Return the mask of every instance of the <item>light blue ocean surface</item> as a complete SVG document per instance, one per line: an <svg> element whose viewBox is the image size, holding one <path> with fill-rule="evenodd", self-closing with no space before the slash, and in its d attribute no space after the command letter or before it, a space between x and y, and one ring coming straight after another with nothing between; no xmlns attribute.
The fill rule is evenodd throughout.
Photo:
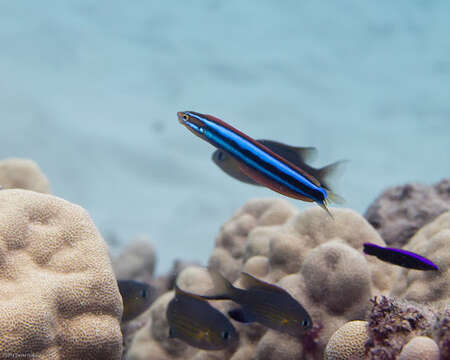
<svg viewBox="0 0 450 360"><path fill-rule="evenodd" d="M346 206L362 212L385 187L412 181L430 184L450 175L450 2L446 1L243 1L64 1L0 1L0 157L26 157L36 160L50 179L53 193L86 208L105 237L116 252L136 234L148 233L157 247L160 271L167 270L174 258L193 259L206 262L220 227L248 198L280 196L270 191L237 182L222 173L210 160L213 148L190 133L177 122L176 111L193 110L218 116L254 138L266 138L301 146L314 146L319 149L318 166L340 159L351 160L337 184L337 192L346 198ZM315 205L291 201L301 208Z"/></svg>

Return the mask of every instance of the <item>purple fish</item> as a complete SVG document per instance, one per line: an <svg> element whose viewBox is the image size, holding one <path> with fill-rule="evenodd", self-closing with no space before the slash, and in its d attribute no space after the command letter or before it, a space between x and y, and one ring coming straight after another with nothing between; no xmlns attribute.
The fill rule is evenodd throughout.
<svg viewBox="0 0 450 360"><path fill-rule="evenodd" d="M439 270L438 266L426 258L419 255L418 254L401 249L395 248L384 247L371 243L364 243L363 252L368 255L373 255L382 260L393 264L412 269L421 270Z"/></svg>

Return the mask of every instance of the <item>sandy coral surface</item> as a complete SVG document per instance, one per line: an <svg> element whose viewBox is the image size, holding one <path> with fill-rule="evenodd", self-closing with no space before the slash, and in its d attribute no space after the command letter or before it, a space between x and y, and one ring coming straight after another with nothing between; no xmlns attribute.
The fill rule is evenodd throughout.
<svg viewBox="0 0 450 360"><path fill-rule="evenodd" d="M46 193L50 193L50 185L48 180L38 165L33 160L18 158L9 158L0 160L0 187L7 189L12 189L17 188L36 191L37 192Z"/></svg>
<svg viewBox="0 0 450 360"><path fill-rule="evenodd" d="M122 337L120 331L120 320L122 313L122 303L108 254L106 244L85 210L78 206L56 197L25 190L0 190L0 359L20 358L73 360L86 359L120 359L122 348Z"/></svg>

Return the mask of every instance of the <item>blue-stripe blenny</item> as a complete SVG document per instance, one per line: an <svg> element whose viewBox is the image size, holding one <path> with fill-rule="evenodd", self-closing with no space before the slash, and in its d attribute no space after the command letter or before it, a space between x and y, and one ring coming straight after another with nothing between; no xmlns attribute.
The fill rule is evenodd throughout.
<svg viewBox="0 0 450 360"><path fill-rule="evenodd" d="M179 122L196 135L219 149L224 151L238 161L240 170L249 178L258 183L286 196L304 201L317 203L331 215L326 205L330 200L334 200L339 197L327 189L314 177L273 151L268 147L221 120L213 116L190 111L177 112Z"/></svg>

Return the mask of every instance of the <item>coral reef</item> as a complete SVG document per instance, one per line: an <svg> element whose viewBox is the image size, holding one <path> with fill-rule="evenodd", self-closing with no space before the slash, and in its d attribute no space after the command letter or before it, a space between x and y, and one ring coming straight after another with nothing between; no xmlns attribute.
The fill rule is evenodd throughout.
<svg viewBox="0 0 450 360"><path fill-rule="evenodd" d="M434 325L433 330L433 338L436 342L440 350L441 355L441 359L450 359L450 305L447 303L446 307L437 314L437 319Z"/></svg>
<svg viewBox="0 0 450 360"><path fill-rule="evenodd" d="M153 360L164 354L169 359L230 359L235 360L247 358L250 353L255 360L268 359L288 359L297 358L322 359L324 349L331 335L341 326L350 320L363 319L370 305L369 299L374 295L385 294L390 292L393 270L373 257L365 257L361 251L364 241L384 245L383 241L374 229L356 212L346 209L331 209L334 221L320 208L311 208L299 214L287 202L280 200L253 200L240 209L222 228L216 242L216 246L209 261L209 265L221 272L239 287L239 272L246 271L266 281L273 282L284 288L304 306L312 317L314 326L303 338L297 339L265 328L257 324L234 324L241 334L239 349L233 353L221 351L212 353L195 349L167 337L167 321L163 317L168 303L173 296L171 292L165 294L152 305L152 314L150 322L138 332L129 353L132 360ZM186 268L178 278L179 286L188 291L205 294L213 287L208 273L198 268ZM225 300L211 303L222 311L228 310L233 305Z"/></svg>
<svg viewBox="0 0 450 360"><path fill-rule="evenodd" d="M410 340L403 348L397 360L440 360L440 354L439 349L436 343L428 337L418 336Z"/></svg>
<svg viewBox="0 0 450 360"><path fill-rule="evenodd" d="M381 236L388 245L396 247L402 247L415 233L420 228L444 212L450 211L450 179L445 179L433 186L429 186L421 184L408 184L389 188L382 193L370 206L364 215L371 225L378 230Z"/></svg>
<svg viewBox="0 0 450 360"><path fill-rule="evenodd" d="M33 161L28 159L14 158L9 158L7 159L0 160L0 187L7 189L12 189L17 188L35 191L50 194L50 187L49 182L37 164Z"/></svg>
<svg viewBox="0 0 450 360"><path fill-rule="evenodd" d="M396 300L382 296L371 300L373 305L368 316L368 331L369 339L366 343L366 349L370 359L396 359L402 350L409 341L415 337L420 336L424 336L432 338L437 344L448 342L450 337L450 332L442 326L449 321L448 312L404 300Z"/></svg>
<svg viewBox="0 0 450 360"><path fill-rule="evenodd" d="M325 349L325 360L364 360L365 356L365 343L368 339L367 322L365 321L355 320L357 321L351 321L345 324L336 331L331 337Z"/></svg>
<svg viewBox="0 0 450 360"><path fill-rule="evenodd" d="M113 260L113 266L117 279L137 280L138 281L148 282L153 278L154 270L156 265L157 259L155 250L149 238L144 235L140 235L136 239L132 239L129 246L126 247L117 258Z"/></svg>
<svg viewBox="0 0 450 360"><path fill-rule="evenodd" d="M257 240L260 247L266 245L266 249L270 240L267 237L263 239L259 236L258 231L252 231L266 227L284 224L289 218L298 213L298 210L287 201L282 199L257 199L249 201L232 216L233 217L221 227L220 232L216 240L215 248L209 260L209 265L221 272L226 278L232 281L236 280L239 276L246 247L251 248L253 242ZM248 235L252 232L252 238Z"/></svg>
<svg viewBox="0 0 450 360"><path fill-rule="evenodd" d="M53 196L25 190L0 190L0 358L67 359L120 359L122 348L122 338L119 324L122 313L122 302L104 241L86 211L80 207Z"/></svg>
<svg viewBox="0 0 450 360"><path fill-rule="evenodd" d="M418 253L430 259L439 266L440 271L420 271L410 270L398 267L396 269L396 280L390 295L393 296L422 303L428 303L436 305L450 303L450 250L450 211L441 215L432 222L420 229L413 238L410 239L404 247L404 249Z"/></svg>

